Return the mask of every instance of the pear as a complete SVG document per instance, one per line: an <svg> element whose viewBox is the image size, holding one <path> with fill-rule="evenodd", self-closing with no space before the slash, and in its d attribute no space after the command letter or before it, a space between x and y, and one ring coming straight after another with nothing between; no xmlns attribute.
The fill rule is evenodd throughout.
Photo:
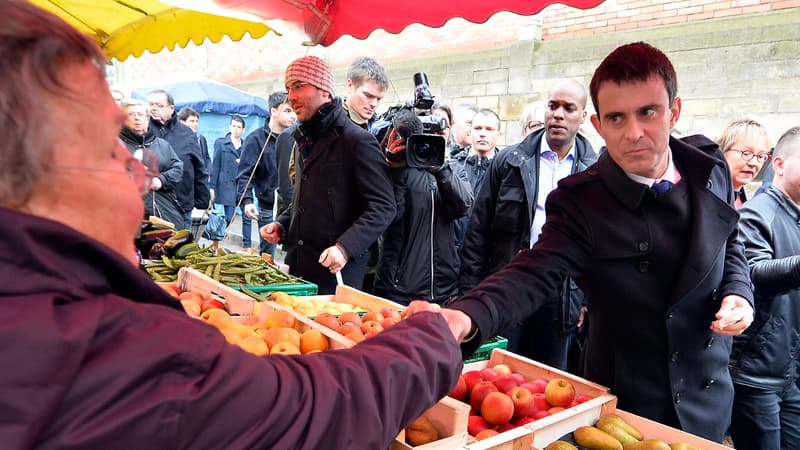
<svg viewBox="0 0 800 450"><path fill-rule="evenodd" d="M406 442L413 446L419 446L439 439L439 434L432 424L426 417L420 416L406 428Z"/></svg>
<svg viewBox="0 0 800 450"><path fill-rule="evenodd" d="M693 445L683 442L677 442L670 444L670 446L671 450L702 450L702 449Z"/></svg>
<svg viewBox="0 0 800 450"><path fill-rule="evenodd" d="M611 435L623 444L634 442L640 441L625 431L621 426L616 423L609 421L605 421L601 423L599 421L596 427Z"/></svg>
<svg viewBox="0 0 800 450"><path fill-rule="evenodd" d="M559 440L552 443L546 446L544 450L579 450L575 446L568 442Z"/></svg>
<svg viewBox="0 0 800 450"><path fill-rule="evenodd" d="M622 444L612 436L606 432L592 426L585 426L577 428L573 433L573 436L576 443L591 450L623 450Z"/></svg>
<svg viewBox="0 0 800 450"><path fill-rule="evenodd" d="M634 427L626 422L623 418L615 414L604 414L598 421L596 425L599 427L605 423L609 422L614 423L620 427L628 434L640 441L643 439L642 433Z"/></svg>
<svg viewBox="0 0 800 450"><path fill-rule="evenodd" d="M625 444L623 447L623 450L671 450L670 446L665 442L661 440L655 439L648 439L642 441Z"/></svg>

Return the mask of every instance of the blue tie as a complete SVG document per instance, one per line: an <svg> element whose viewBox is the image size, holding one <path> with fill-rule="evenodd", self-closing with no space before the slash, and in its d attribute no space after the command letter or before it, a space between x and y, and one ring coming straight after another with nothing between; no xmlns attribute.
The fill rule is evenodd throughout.
<svg viewBox="0 0 800 450"><path fill-rule="evenodd" d="M656 196L660 196L672 188L672 184L669 180L663 180L652 184L651 188L656 194Z"/></svg>

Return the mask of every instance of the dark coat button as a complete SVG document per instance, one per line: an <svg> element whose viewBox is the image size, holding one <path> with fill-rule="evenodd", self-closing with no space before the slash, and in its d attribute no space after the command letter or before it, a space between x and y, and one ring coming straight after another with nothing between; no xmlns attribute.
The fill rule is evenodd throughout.
<svg viewBox="0 0 800 450"><path fill-rule="evenodd" d="M707 189L712 189L713 185L713 183L711 179L710 178L707 182L707 186L706 184Z"/></svg>
<svg viewBox="0 0 800 450"><path fill-rule="evenodd" d="M638 247L639 251L644 252L645 252L649 250L649 242L645 241L639 241L638 243Z"/></svg>
<svg viewBox="0 0 800 450"><path fill-rule="evenodd" d="M649 271L649 265L650 265L649 261L643 261L639 263L638 268L639 272L644 273Z"/></svg>
<svg viewBox="0 0 800 450"><path fill-rule="evenodd" d="M669 319L673 318L674 314L673 312L669 312L667 316L667 319Z"/></svg>
<svg viewBox="0 0 800 450"><path fill-rule="evenodd" d="M673 352L671 356L671 360L672 362L676 362L678 360L679 352Z"/></svg>
<svg viewBox="0 0 800 450"><path fill-rule="evenodd" d="M711 300L713 301L717 301L718 289L714 288L711 293Z"/></svg>
<svg viewBox="0 0 800 450"><path fill-rule="evenodd" d="M674 401L677 405L678 404L681 402L681 395L680 393L676 393L675 396Z"/></svg>
<svg viewBox="0 0 800 450"><path fill-rule="evenodd" d="M712 336L711 338L710 336L706 343L706 348L711 347L714 342L715 338Z"/></svg>
<svg viewBox="0 0 800 450"><path fill-rule="evenodd" d="M304 241L302 240L298 240L297 243L298 246L302 246L304 245Z"/></svg>
<svg viewBox="0 0 800 450"><path fill-rule="evenodd" d="M303 214L305 211L304 207L299 207L298 209L298 213L301 214Z"/></svg>
<svg viewBox="0 0 800 450"><path fill-rule="evenodd" d="M709 379L706 384L705 387L705 389L710 389L715 382L715 380L713 379Z"/></svg>
<svg viewBox="0 0 800 450"><path fill-rule="evenodd" d="M304 181L308 179L308 175L305 174L300 178Z"/></svg>

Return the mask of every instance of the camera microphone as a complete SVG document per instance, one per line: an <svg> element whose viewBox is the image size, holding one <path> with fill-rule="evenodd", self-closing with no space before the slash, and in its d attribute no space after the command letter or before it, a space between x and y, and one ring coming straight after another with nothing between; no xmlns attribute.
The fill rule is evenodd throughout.
<svg viewBox="0 0 800 450"><path fill-rule="evenodd" d="M403 138L407 138L412 135L417 134L423 134L423 126L421 120L412 112L408 110L399 110L392 120L392 125L398 134Z"/></svg>

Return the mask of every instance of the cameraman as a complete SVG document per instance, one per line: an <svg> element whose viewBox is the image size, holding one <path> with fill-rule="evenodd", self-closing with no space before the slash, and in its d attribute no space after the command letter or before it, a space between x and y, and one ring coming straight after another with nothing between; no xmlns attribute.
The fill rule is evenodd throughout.
<svg viewBox="0 0 800 450"><path fill-rule="evenodd" d="M458 268L458 257L455 242L455 221L466 215L471 206L473 198L466 173L446 162L440 167L428 169L413 167L392 161L405 161L406 139L393 128L389 132L388 144L386 149L387 161L391 167L397 211L396 217L384 234L384 244L375 284L375 294L406 305L413 299L424 299L441 304L457 292ZM399 111L398 116L405 115L405 120L417 121L420 134L422 125L412 111ZM449 130L447 125L437 133L443 136Z"/></svg>

